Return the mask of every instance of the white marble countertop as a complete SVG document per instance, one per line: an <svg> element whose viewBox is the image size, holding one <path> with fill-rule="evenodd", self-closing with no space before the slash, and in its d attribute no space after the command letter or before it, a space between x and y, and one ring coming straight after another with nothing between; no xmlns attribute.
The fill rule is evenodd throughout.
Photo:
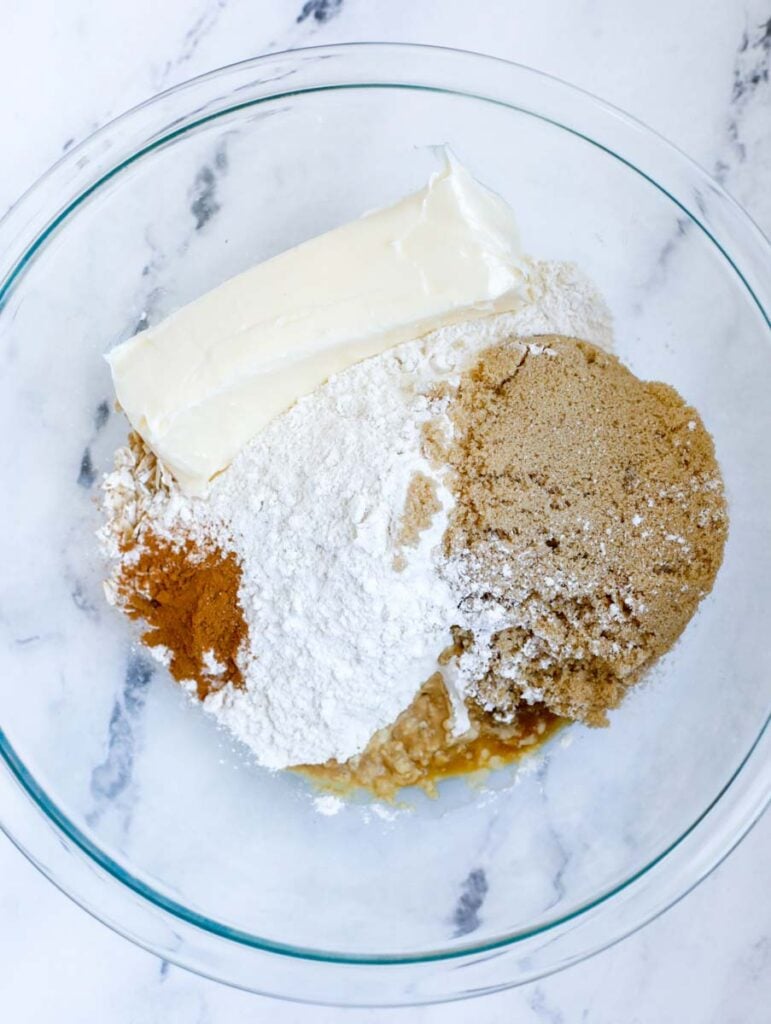
<svg viewBox="0 0 771 1024"><path fill-rule="evenodd" d="M642 118L714 173L767 231L771 233L771 81L771 8L767 0L653 0L645 5L606 0L484 0L472 5L463 0L185 0L115 2L32 0L5 5L0 45L1 124L3 131L0 213L65 150L111 118L158 91L203 71L261 53L296 46L356 40L414 41L474 49L526 63L580 85ZM0 991L8 1024L111 1021L115 1024L258 1022L309 1022L464 1021L472 1014L482 1022L624 1024L762 1024L771 1004L771 820L768 816L705 883L662 917L612 949L568 971L538 983L469 1004L401 1011L332 1010L283 1004L231 990L169 966L104 928L57 891L5 840L0 840Z"/></svg>

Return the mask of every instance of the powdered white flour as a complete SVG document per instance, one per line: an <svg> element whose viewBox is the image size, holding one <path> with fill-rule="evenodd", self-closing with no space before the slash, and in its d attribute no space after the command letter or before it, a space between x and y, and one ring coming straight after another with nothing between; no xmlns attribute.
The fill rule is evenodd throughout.
<svg viewBox="0 0 771 1024"><path fill-rule="evenodd" d="M115 557L117 537L146 521L159 535L209 537L236 554L242 567L241 603L250 636L238 662L246 684L240 689L229 684L206 698L204 707L253 750L259 762L271 768L346 759L361 751L376 731L391 724L437 667L437 657L450 641L449 625L458 621L457 595L435 569L451 497L440 476L421 454L422 425L434 415L424 394L438 380L453 381L481 349L512 335L555 333L576 335L607 347L611 341L609 315L590 283L571 265L536 263L530 267L530 301L514 312L454 325L352 367L300 401L256 436L214 482L206 499L185 498L166 474L150 486L124 452L106 483L108 522L102 533L104 548ZM394 565L394 546L410 482L417 471L434 480L442 506L416 547L403 549L407 564L400 572ZM462 728L462 700L454 693L458 724Z"/></svg>

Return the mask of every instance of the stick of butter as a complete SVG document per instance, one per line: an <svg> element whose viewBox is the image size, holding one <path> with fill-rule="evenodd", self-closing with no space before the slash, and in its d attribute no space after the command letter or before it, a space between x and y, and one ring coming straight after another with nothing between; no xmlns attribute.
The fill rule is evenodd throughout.
<svg viewBox="0 0 771 1024"><path fill-rule="evenodd" d="M187 494L204 494L209 483L268 422L334 374L359 361L435 329L474 316L515 308L525 290L525 272L513 213L505 202L478 182L450 156L442 170L433 175L424 189L394 204L310 240L240 274L112 350L107 356L118 400L133 427L169 469Z"/></svg>

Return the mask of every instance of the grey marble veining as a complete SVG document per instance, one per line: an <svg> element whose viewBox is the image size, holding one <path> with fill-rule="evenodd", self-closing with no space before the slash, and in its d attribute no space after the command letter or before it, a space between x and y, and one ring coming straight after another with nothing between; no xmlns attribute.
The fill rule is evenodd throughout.
<svg viewBox="0 0 771 1024"><path fill-rule="evenodd" d="M726 143L722 154L717 157L712 171L719 182L728 183L735 165L745 163L748 155L748 143L745 138L747 120L753 106L757 103L767 102L769 86L769 70L771 63L771 16L763 22L748 25L743 31L737 47L733 70L733 77L725 129Z"/></svg>
<svg viewBox="0 0 771 1024"><path fill-rule="evenodd" d="M216 27L224 10L227 6L228 0L213 0L204 5L201 11L184 32L181 43L177 46L175 56L166 61L158 78L159 89L163 87L172 77L176 77L176 72L181 68L190 63L199 47L213 31Z"/></svg>
<svg viewBox="0 0 771 1024"><path fill-rule="evenodd" d="M343 0L308 0L304 4L296 20L299 25L310 17L320 24L325 24L340 13L343 4Z"/></svg>
<svg viewBox="0 0 771 1024"><path fill-rule="evenodd" d="M98 474L94 467L91 449L92 442L105 427L111 412L109 400L103 399L96 407L93 420L94 427L93 436L86 445L83 450L78 471L77 480L78 485L87 490L92 489L97 480Z"/></svg>
<svg viewBox="0 0 771 1024"><path fill-rule="evenodd" d="M764 22L750 24L749 17L734 43L735 47L731 84L722 128L714 156L708 168L718 182L730 189L744 171L750 147L756 142L757 128L755 120L759 112L767 117L771 100L769 77L769 67L771 63L771 17ZM693 226L687 218L679 218L675 233L664 242L653 266L649 280L649 287L652 291L665 277L671 262ZM759 210L768 232L771 221L771 209ZM696 208L704 212L705 198L696 195Z"/></svg>
<svg viewBox="0 0 771 1024"><path fill-rule="evenodd" d="M228 169L227 147L223 143L215 151L212 162L201 167L196 176L191 191L191 198L190 211L194 218L196 231L200 231L220 210L220 204L218 198L218 184L220 177L226 174Z"/></svg>
<svg viewBox="0 0 771 1024"><path fill-rule="evenodd" d="M433 42L487 51L543 67L628 108L687 148L745 203L766 232L771 228L768 169L771 158L771 13L766 2L742 0L733 5L692 0L656 0L641 13L606 0L578 4L557 0L534 6L495 0L472 10L462 1L370 5L357 0L313 0L255 5L242 0L173 1L163 6L137 0L128 13L90 17L90 6L77 0L64 13L50 0L37 11L19 4L0 48L0 74L7 76L5 94L19 82L28 85L19 106L26 121L5 110L7 172L0 180L0 209L6 209L25 186L58 156L128 106L193 74L267 50L364 38ZM472 1015L491 1024L512 1020L548 1024L681 1024L764 1024L771 1001L771 925L767 903L757 897L771 888L767 851L771 833L766 820L707 882L661 919L613 949L557 977L473 1004L398 1013L306 1009L271 1003L201 980L128 944L68 903L6 843L0 843L0 987L14 1024L52 1020L137 1022L314 1021L382 1024L400 1018L417 1022L464 1021ZM116 833L130 829L134 763L153 675L153 664L135 653L128 658L125 676L104 723L105 751L90 777L93 821L114 814ZM486 870L486 851L504 838L509 824L500 820L483 838L468 876L459 880L456 904L448 907L448 928L458 936L473 934L496 883ZM189 231L181 245L194 246L196 233L209 231L220 210L229 163L226 148L211 152L188 185ZM163 314L164 249L149 237L144 263L136 269L136 320L127 327L127 336ZM650 258L639 300L640 312L666 281L691 228L683 221ZM72 475L86 492L93 489L96 475L93 451L112 414L107 397L95 407L92 432ZM98 614L92 594L73 576L72 602L81 615ZM553 839L557 886L568 861L556 830ZM31 77L26 67L33 51L50 72ZM71 60L83 48L96 54L93 62ZM17 636L19 645L35 645L39 636ZM538 784L548 787L547 768L542 769ZM38 984L44 968L48 984Z"/></svg>
<svg viewBox="0 0 771 1024"><path fill-rule="evenodd" d="M132 651L127 660L125 679L121 694L114 702L107 727L106 753L103 761L95 766L91 774L90 784L93 806L86 819L91 826L96 825L105 813L119 814L123 833L130 827L131 804L131 786L136 745L141 729L141 719L145 704L147 691L154 673L154 666L147 655Z"/></svg>
<svg viewBox="0 0 771 1024"><path fill-rule="evenodd" d="M489 890L486 872L481 868L475 868L469 874L463 884L461 895L453 913L453 922L454 926L453 937L459 937L469 935L479 927L479 917Z"/></svg>

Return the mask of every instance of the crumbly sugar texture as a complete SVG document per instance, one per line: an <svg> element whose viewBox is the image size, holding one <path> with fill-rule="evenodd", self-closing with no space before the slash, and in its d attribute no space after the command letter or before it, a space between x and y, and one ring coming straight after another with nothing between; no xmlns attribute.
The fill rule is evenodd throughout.
<svg viewBox="0 0 771 1024"><path fill-rule="evenodd" d="M516 718L518 706L544 704L558 713L597 722L660 646L677 634L709 582L703 537L725 527L719 475L700 470L695 444L708 445L699 419L664 385L639 385L657 395L661 440L621 483L622 502L601 469L603 433L587 434L580 478L592 469L602 497L600 512L590 499L589 476L580 499L562 429L592 397L583 384L613 374L634 378L603 353L611 344L610 316L592 284L571 264L533 263L528 267L528 299L517 310L453 325L353 366L295 404L246 445L204 498L188 498L136 436L116 455L116 469L104 482L106 522L99 536L113 567L105 586L109 601L146 619L151 647L220 723L251 748L258 762L272 769L355 759L407 709L440 667L450 710L441 727L453 741L471 726L467 700L476 700L505 725ZM631 526L633 543L643 544L675 506L660 576L661 599L624 563L624 528ZM619 678L595 701L588 674L581 694L567 682L574 665L596 667L603 658L618 667ZM165 578L187 588L185 616L197 629L178 630L168 617L180 596L157 577L159 554L175 569ZM187 571L198 557L227 589L227 615L203 579L197 591ZM614 567L601 620L612 623L609 641L581 617L598 611L606 556ZM641 647L630 639L630 615L640 617L655 640ZM675 472L670 440L680 436L692 462ZM596 384L605 429L623 424L609 413L610 392ZM548 612L565 594L576 623ZM579 335L601 348L587 347L544 335ZM580 514L580 531L595 543L588 554L573 535ZM548 493L552 483L577 504L573 509ZM667 619L664 597L675 599L676 625ZM629 399L625 414L641 413L640 396ZM522 386L519 398L506 391L508 375ZM669 425L669 414L686 418L684 432ZM656 466L657 451L670 459L671 473ZM677 506L694 489L688 515ZM696 552L702 568L684 573ZM439 663L450 644L457 656ZM422 763L420 749L411 746L413 762ZM551 658L549 672L533 667ZM538 483L551 465L551 482Z"/></svg>
<svg viewBox="0 0 771 1024"><path fill-rule="evenodd" d="M454 437L447 454L454 471L455 502L445 538L443 572L460 601L461 672L478 701L503 720L524 703L542 702L555 713L598 726L644 670L675 642L713 582L722 558L728 517L712 441L697 413L667 384L641 382L613 356L584 341L558 336L544 336L492 346L463 378L452 404Z"/></svg>

